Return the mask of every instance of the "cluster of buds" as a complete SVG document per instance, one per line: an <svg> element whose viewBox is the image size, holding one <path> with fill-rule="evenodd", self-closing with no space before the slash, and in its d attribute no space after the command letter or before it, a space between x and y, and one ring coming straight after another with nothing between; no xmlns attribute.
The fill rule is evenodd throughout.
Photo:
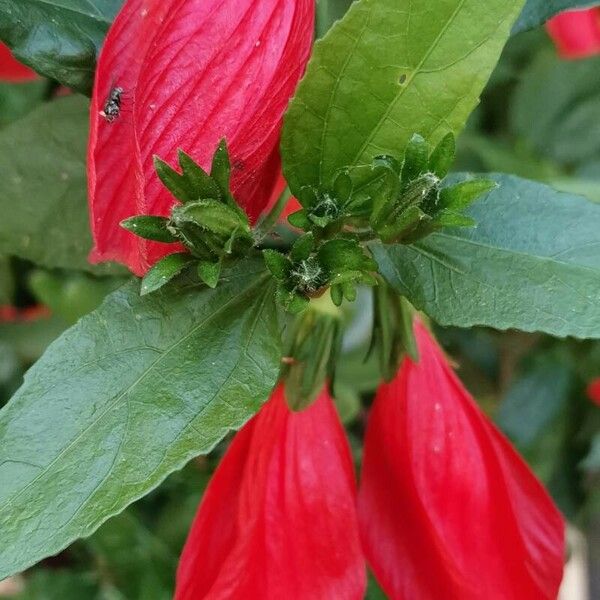
<svg viewBox="0 0 600 600"><path fill-rule="evenodd" d="M329 288L334 305L339 306L343 300L353 301L356 297L356 288L357 284L376 285L376 280L373 273L377 268L375 261L367 255L358 240L351 237L338 237L318 244L314 233L308 232L297 239L288 255L269 249L262 251L267 266L278 283L277 296L279 303L290 313L301 313L308 305L311 298L320 297Z"/></svg>
<svg viewBox="0 0 600 600"><path fill-rule="evenodd" d="M381 180L381 184L374 198L370 219L370 226L384 244L397 243L410 244L444 227L471 227L476 223L462 212L482 194L490 191L496 184L490 180L472 179L448 186L445 179L455 158L455 140L452 134L446 135L431 153L429 145L422 136L415 133L408 144L402 162L390 156L379 156L374 159L373 171Z"/></svg>
<svg viewBox="0 0 600 600"><path fill-rule="evenodd" d="M169 254L150 269L142 281L142 295L156 290L195 262L200 279L210 287L214 288L218 282L223 262L229 257L244 256L254 243L251 227L246 213L236 202L230 191L231 168L226 143L222 140L213 157L210 174L206 173L189 155L179 149L178 157L181 174L155 156L155 168L160 179L180 203L172 208L170 217L154 216L137 216L124 220L121 224L124 228L145 239L167 243L182 243L188 252Z"/></svg>

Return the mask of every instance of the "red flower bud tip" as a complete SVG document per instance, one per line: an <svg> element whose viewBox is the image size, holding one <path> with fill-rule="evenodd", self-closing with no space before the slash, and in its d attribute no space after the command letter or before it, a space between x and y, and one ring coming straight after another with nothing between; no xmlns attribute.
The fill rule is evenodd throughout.
<svg viewBox="0 0 600 600"><path fill-rule="evenodd" d="M209 484L189 535L179 564L175 600L274 599L321 600L325 599L362 600L365 590L365 569L360 547L356 514L354 470L347 441L331 398L324 391L310 408L298 413L289 410L280 387L258 414L237 434Z"/></svg>
<svg viewBox="0 0 600 600"><path fill-rule="evenodd" d="M13 55L9 48L0 42L0 81L4 81L16 83L17 82L30 81L35 79L39 76L33 70L19 62Z"/></svg>
<svg viewBox="0 0 600 600"><path fill-rule="evenodd" d="M600 407L600 378L595 378L597 379L592 380L587 387L587 395L591 401Z"/></svg>
<svg viewBox="0 0 600 600"><path fill-rule="evenodd" d="M547 22L547 30L555 43L561 56L570 59L575 59L587 57L600 53L600 8L596 7L585 10L563 12Z"/></svg>
<svg viewBox="0 0 600 600"><path fill-rule="evenodd" d="M506 440L483 415L451 369L443 353L422 324L417 323L416 332L420 363L405 359L394 381L380 387L372 409L367 429L358 507L363 548L377 578L391 599L448 600L556 600L563 569L564 529L562 518L544 489Z"/></svg>
<svg viewBox="0 0 600 600"><path fill-rule="evenodd" d="M20 309L10 305L0 306L0 322L30 322L50 317L51 314L49 308L43 305L35 305Z"/></svg>
<svg viewBox="0 0 600 600"><path fill-rule="evenodd" d="M145 241L118 227L122 219L138 214L168 215L175 201L154 172L153 155L175 165L178 147L183 149L206 170L221 138L226 138L232 160L232 193L253 221L266 206L279 174L278 140L284 111L309 58L314 24L314 0L127 0L109 32L100 55L92 101L88 165L91 223L95 245L90 261L118 260L140 275L159 259L177 250L176 245Z"/></svg>

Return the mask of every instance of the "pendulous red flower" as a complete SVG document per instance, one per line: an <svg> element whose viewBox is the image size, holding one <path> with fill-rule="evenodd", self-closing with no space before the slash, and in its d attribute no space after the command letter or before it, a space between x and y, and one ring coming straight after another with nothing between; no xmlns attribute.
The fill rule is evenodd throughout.
<svg viewBox="0 0 600 600"><path fill-rule="evenodd" d="M13 55L9 48L4 44L0 42L0 81L15 82L31 81L35 79L39 76L34 71L17 60Z"/></svg>
<svg viewBox="0 0 600 600"><path fill-rule="evenodd" d="M365 568L360 546L356 513L354 471L348 444L331 398L324 391L309 409L293 413L286 404L283 389L279 388L258 414L237 434L210 482L188 537L178 568L175 600L230 600L234 599L287 600L363 600L365 588Z"/></svg>
<svg viewBox="0 0 600 600"><path fill-rule="evenodd" d="M589 9L563 12L547 22L547 30L555 43L562 57L572 59L584 58L600 53L600 6Z"/></svg>
<svg viewBox="0 0 600 600"><path fill-rule="evenodd" d="M253 221L264 209L276 183L280 163L278 145L282 116L309 57L314 28L314 0L127 0L109 32L99 58L91 109L90 138L88 148L88 174L91 222L95 245L90 257L91 262L114 260L124 263L139 276L162 257L177 250L176 246L143 240L119 227L120 220L138 214L168 215L175 200L162 185L154 172L153 156L157 155L171 164L175 163L177 149L182 148L207 170L221 137L227 140L233 166L232 193ZM118 100L112 115L101 115L111 94Z"/></svg>
<svg viewBox="0 0 600 600"><path fill-rule="evenodd" d="M564 545L564 528L562 518L544 489L506 440L483 415L450 367L443 353L422 324L418 323L415 330L420 354L419 363L405 359L394 381L380 387L368 422L358 504L361 536L366 557L382 587L391 599L448 600L555 600L562 576Z"/></svg>

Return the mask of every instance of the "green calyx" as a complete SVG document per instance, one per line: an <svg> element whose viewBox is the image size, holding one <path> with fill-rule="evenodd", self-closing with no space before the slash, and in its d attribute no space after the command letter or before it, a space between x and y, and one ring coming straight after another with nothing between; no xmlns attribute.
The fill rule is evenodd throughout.
<svg viewBox="0 0 600 600"><path fill-rule="evenodd" d="M297 239L288 255L270 249L262 251L267 266L278 283L277 290L277 299L284 309L292 313L299 313L307 307L311 298L318 298L330 287L332 301L339 306L344 298L353 301L356 296L356 285L361 284L372 285L376 283L373 273L377 268L376 264L356 239L338 237L317 244L314 233L310 232Z"/></svg>
<svg viewBox="0 0 600 600"><path fill-rule="evenodd" d="M178 153L180 173L156 156L154 160L157 173L162 182L180 203L174 206L169 217L140 215L124 220L121 226L144 239L166 243L182 243L188 252L170 255L158 262L146 275L142 284L142 294L157 290L191 264L196 264L198 277L211 288L217 285L223 262L230 258L246 255L254 242L248 217L235 201L230 190L231 167L226 142L222 139L213 157L210 174L206 173L191 157L180 149Z"/></svg>
<svg viewBox="0 0 600 600"><path fill-rule="evenodd" d="M328 237L342 230L344 226L365 216L365 203L364 199L357 201L354 192L352 180L348 172L344 171L338 174L329 188L323 189L317 189L309 187L303 189L298 198L303 208L289 216L288 220L293 226L307 231L312 230L321 237Z"/></svg>
<svg viewBox="0 0 600 600"><path fill-rule="evenodd" d="M286 399L292 410L301 410L309 406L322 390L327 381L332 382L334 375L334 368L340 351L342 339L342 315L340 310L333 306L327 296L311 301L306 311L301 315L297 316L287 335L287 345L283 362L281 377L285 383Z"/></svg>
<svg viewBox="0 0 600 600"><path fill-rule="evenodd" d="M413 135L407 147L402 162L391 156L378 156L374 161L372 170L381 177L382 183L374 197L370 221L370 226L382 242L388 244L395 243L410 244L444 227L470 227L475 225L474 221L462 213L477 198L495 187L495 182L475 179L455 185L447 186L444 181L454 160L455 154L454 136L450 133L443 138L433 151L423 137L417 134Z"/></svg>

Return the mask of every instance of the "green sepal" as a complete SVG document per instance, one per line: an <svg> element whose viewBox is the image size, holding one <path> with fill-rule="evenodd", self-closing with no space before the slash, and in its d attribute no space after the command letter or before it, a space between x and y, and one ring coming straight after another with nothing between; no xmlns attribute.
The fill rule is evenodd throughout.
<svg viewBox="0 0 600 600"><path fill-rule="evenodd" d="M347 172L341 172L335 179L333 185L333 195L339 206L344 205L351 200L353 188L353 183L351 178Z"/></svg>
<svg viewBox="0 0 600 600"><path fill-rule="evenodd" d="M225 138L221 139L212 160L210 176L220 188L223 198L227 198L231 197L230 187L231 167L226 141Z"/></svg>
<svg viewBox="0 0 600 600"><path fill-rule="evenodd" d="M440 192L439 197L439 210L448 209L457 212L461 211L469 206L477 199L497 187L497 183L491 180L479 179L474 179L459 183L455 185L443 188Z"/></svg>
<svg viewBox="0 0 600 600"><path fill-rule="evenodd" d="M349 302L354 302L357 297L357 290L355 285L351 282L343 282L341 286L343 293L344 298Z"/></svg>
<svg viewBox="0 0 600 600"><path fill-rule="evenodd" d="M333 284L330 289L330 293L331 299L335 306L340 307L344 299L344 290L341 284Z"/></svg>
<svg viewBox="0 0 600 600"><path fill-rule="evenodd" d="M185 222L192 223L217 235L229 237L234 231L238 230L242 233L250 234L250 226L247 217L241 218L238 212L234 210L227 205L215 199L207 199L189 203L181 206L174 207L172 214L173 221L177 226Z"/></svg>
<svg viewBox="0 0 600 600"><path fill-rule="evenodd" d="M288 337L289 341L285 354L290 360L284 363L282 370L282 377L285 381L286 399L291 409L297 411L307 408L316 398L323 388L328 378L333 379L336 360L340 352L342 336L341 315L326 296L312 301L306 311L297 319Z"/></svg>
<svg viewBox="0 0 600 600"><path fill-rule="evenodd" d="M395 157L388 155L379 155L374 158L372 166L373 170L379 170L383 169L391 172L399 178L401 174L402 170L402 166Z"/></svg>
<svg viewBox="0 0 600 600"><path fill-rule="evenodd" d="M218 184L186 153L182 149L178 149L178 159L189 194L195 200L210 198L220 200L223 198L223 194Z"/></svg>
<svg viewBox="0 0 600 600"><path fill-rule="evenodd" d="M305 210L303 209L289 215L288 217L288 221L292 226L302 230L307 230L311 228L311 223Z"/></svg>
<svg viewBox="0 0 600 600"><path fill-rule="evenodd" d="M189 253L174 253L165 257L155 264L146 274L142 280L140 295L144 296L159 289L180 273L195 260Z"/></svg>
<svg viewBox="0 0 600 600"><path fill-rule="evenodd" d="M438 228L449 227L473 227L477 224L475 220L461 213L459 213L446 209L445 209L436 215L434 222Z"/></svg>
<svg viewBox="0 0 600 600"><path fill-rule="evenodd" d="M317 258L320 264L325 268L329 275L330 279L341 274L345 271L377 271L377 265L375 261L365 253L365 251L358 241L347 239L334 239L328 241L321 245L317 251Z"/></svg>
<svg viewBox="0 0 600 600"><path fill-rule="evenodd" d="M142 238L165 243L173 243L179 241L169 228L169 219L164 217L139 215L124 220L120 222L121 227Z"/></svg>
<svg viewBox="0 0 600 600"><path fill-rule="evenodd" d="M289 276L292 266L291 262L284 254L272 249L264 249L262 252L265 263L269 271L270 271L274 278L280 281L284 281Z"/></svg>
<svg viewBox="0 0 600 600"><path fill-rule="evenodd" d="M404 161L402 166L401 179L403 183L412 181L427 171L428 163L429 145L421 135L414 133L409 142L405 151Z"/></svg>
<svg viewBox="0 0 600 600"><path fill-rule="evenodd" d="M282 308L291 314L298 314L304 311L308 307L310 300L304 296L293 291L289 291L282 285L278 285L276 292L276 301Z"/></svg>
<svg viewBox="0 0 600 600"><path fill-rule="evenodd" d="M220 277L222 265L221 261L214 262L204 261L198 262L197 272L200 279L209 287L214 289L217 285Z"/></svg>
<svg viewBox="0 0 600 600"><path fill-rule="evenodd" d="M299 237L292 246L289 256L292 262L299 262L308 258L313 250L315 245L315 239L313 234L310 232Z"/></svg>
<svg viewBox="0 0 600 600"><path fill-rule="evenodd" d="M395 377L404 353L408 354L414 361L418 361L418 351L413 328L413 318L414 310L405 298L395 293L386 283L383 282L373 290L374 298L374 319L371 343L369 353L376 351L378 356L381 374L385 381L390 381Z"/></svg>
<svg viewBox="0 0 600 600"><path fill-rule="evenodd" d="M411 206L405 211L394 221L378 230L378 234L382 242L388 244L401 242L404 237L415 229L423 219L425 215L418 206Z"/></svg>
<svg viewBox="0 0 600 600"><path fill-rule="evenodd" d="M316 190L310 186L306 186L301 189L296 198L303 208L311 208L317 204L319 199Z"/></svg>
<svg viewBox="0 0 600 600"><path fill-rule="evenodd" d="M454 162L456 150L456 143L453 133L448 133L438 144L429 157L429 171L435 174L440 180L447 176Z"/></svg>
<svg viewBox="0 0 600 600"><path fill-rule="evenodd" d="M163 184L171 193L176 198L183 203L189 202L199 199L192 194L187 184L186 179L158 156L156 154L153 158L155 171Z"/></svg>

